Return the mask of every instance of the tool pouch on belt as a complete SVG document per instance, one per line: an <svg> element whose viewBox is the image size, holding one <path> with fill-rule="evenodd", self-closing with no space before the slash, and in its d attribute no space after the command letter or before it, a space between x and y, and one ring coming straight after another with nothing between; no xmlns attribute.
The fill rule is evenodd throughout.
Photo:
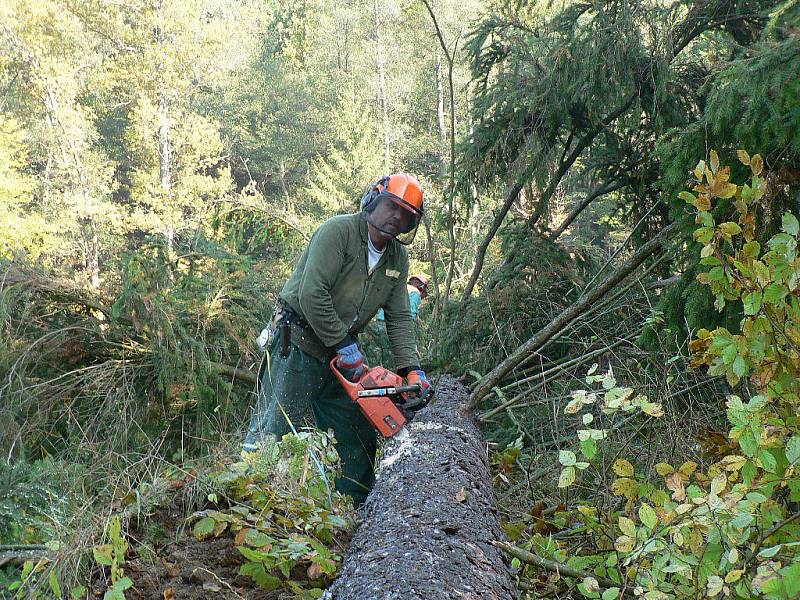
<svg viewBox="0 0 800 600"><path fill-rule="evenodd" d="M290 353L291 331L290 322L289 318L285 317L281 319L279 328L280 336L280 356L283 358L287 358Z"/></svg>

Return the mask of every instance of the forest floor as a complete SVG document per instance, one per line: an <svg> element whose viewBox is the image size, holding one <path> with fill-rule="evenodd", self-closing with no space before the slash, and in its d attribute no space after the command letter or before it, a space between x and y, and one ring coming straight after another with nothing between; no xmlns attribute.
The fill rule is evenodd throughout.
<svg viewBox="0 0 800 600"><path fill-rule="evenodd" d="M139 599L189 600L215 598L226 600L246 598L256 600L275 600L281 597L281 592L263 590L250 578L239 574L239 568L245 561L230 535L199 541L192 535L191 530L185 523L186 512L179 491L172 496L171 500L137 526L132 520L127 536L133 546L131 554L124 564L125 573L133 582L133 586L126 593L126 598ZM105 584L99 580L97 588L102 588Z"/></svg>

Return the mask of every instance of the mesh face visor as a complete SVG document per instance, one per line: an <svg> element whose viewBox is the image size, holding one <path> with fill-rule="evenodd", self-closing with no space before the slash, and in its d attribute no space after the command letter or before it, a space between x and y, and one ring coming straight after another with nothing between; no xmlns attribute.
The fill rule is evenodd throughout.
<svg viewBox="0 0 800 600"><path fill-rule="evenodd" d="M369 203L364 209L367 222L383 233L390 235L406 246L413 242L422 215L421 211L394 194L387 192L381 192L374 201Z"/></svg>

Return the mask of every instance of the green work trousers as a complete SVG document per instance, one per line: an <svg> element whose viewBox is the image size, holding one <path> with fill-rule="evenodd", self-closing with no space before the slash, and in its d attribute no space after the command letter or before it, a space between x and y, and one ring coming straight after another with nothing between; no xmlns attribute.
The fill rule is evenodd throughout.
<svg viewBox="0 0 800 600"><path fill-rule="evenodd" d="M376 432L344 390L331 371L329 365L308 354L291 343L289 357L281 358L279 340L275 338L266 358L267 366L262 373L260 391L243 446L244 450L254 450L266 436L273 435L279 439L291 430L288 420L297 428L305 424L312 413L317 427L323 430L333 429L342 466L342 476L334 484L339 491L352 497L357 507L364 502L374 482L373 467L377 445Z"/></svg>

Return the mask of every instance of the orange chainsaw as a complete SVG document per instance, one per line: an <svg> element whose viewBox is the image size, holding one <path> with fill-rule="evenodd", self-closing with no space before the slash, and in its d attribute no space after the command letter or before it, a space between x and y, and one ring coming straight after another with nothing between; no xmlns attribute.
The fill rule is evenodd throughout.
<svg viewBox="0 0 800 600"><path fill-rule="evenodd" d="M402 377L381 366L367 368L363 376L356 382L352 382L345 378L336 365L338 357L334 357L330 363L331 369L349 396L359 407L364 416L378 431L385 438L392 437L402 429L407 420L401 409L417 408L422 403L414 401L413 395L421 391L421 385L405 385Z"/></svg>

